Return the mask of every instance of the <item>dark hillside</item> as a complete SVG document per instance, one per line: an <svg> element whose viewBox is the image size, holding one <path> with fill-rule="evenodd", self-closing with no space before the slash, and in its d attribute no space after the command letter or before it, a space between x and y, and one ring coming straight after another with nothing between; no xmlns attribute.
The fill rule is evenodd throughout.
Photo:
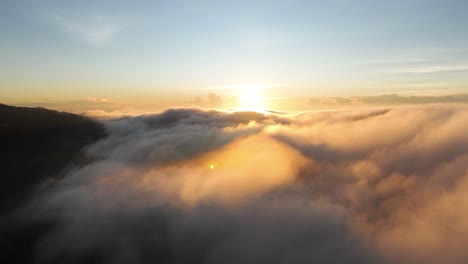
<svg viewBox="0 0 468 264"><path fill-rule="evenodd" d="M0 162L1 170L0 177L1 181L0 188L0 251L4 252L0 256L0 263L33 263L34 245L42 233L48 230L49 223L36 222L26 225L18 223L12 216L22 204L29 197L33 187L50 177L60 177L60 172L73 163L82 162L80 155L85 146L94 142L106 134L103 126L97 122L81 116L63 112L59 112L40 108L32 108L16 107L0 104Z"/></svg>
<svg viewBox="0 0 468 264"><path fill-rule="evenodd" d="M36 184L48 177L56 177L58 173L79 156L80 150L85 146L105 136L105 130L99 123L78 115L39 108L14 107L0 104L0 162L1 166L0 205L2 211L15 204Z"/></svg>

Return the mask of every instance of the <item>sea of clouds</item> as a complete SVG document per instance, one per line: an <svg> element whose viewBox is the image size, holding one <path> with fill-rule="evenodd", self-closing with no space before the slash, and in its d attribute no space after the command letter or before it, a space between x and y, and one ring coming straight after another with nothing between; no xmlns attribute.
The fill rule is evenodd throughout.
<svg viewBox="0 0 468 264"><path fill-rule="evenodd" d="M49 227L35 244L34 255L39 263L468 263L468 225L468 107L453 105L428 105L282 115L241 112L233 113L195 109L171 109L159 114L129 117L103 121L110 135L85 149L87 164L70 168L64 178L45 182L21 209L15 213L16 221L26 223L47 222Z"/></svg>

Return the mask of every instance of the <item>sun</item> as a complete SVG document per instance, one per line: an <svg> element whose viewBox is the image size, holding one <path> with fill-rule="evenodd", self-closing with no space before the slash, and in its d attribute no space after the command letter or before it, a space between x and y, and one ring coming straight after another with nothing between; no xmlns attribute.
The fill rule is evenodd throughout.
<svg viewBox="0 0 468 264"><path fill-rule="evenodd" d="M261 91L262 86L258 85L250 84L246 84L242 85L238 85L240 106L238 108L239 110L248 111L263 111L264 109L264 100L262 96Z"/></svg>

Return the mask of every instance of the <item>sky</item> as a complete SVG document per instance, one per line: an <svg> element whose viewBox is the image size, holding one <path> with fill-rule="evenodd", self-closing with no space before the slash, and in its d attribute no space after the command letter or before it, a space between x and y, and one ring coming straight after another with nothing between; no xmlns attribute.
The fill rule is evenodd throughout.
<svg viewBox="0 0 468 264"><path fill-rule="evenodd" d="M113 101L148 104L170 104L213 93L222 96L237 96L239 87L260 89L264 98L304 98L320 96L358 96L396 93L434 95L468 92L468 2L463 0L397 0L393 1L373 0L244 1L54 1L2 0L0 14L0 101L4 103L22 103L96 101Z"/></svg>

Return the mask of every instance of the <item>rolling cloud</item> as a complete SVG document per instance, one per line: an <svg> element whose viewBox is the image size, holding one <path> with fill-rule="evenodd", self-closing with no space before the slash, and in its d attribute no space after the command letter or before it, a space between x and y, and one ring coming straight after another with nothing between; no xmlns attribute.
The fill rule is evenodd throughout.
<svg viewBox="0 0 468 264"><path fill-rule="evenodd" d="M360 110L336 112L306 113L291 117L253 113L230 113L192 109L172 109L160 114L123 118L105 121L109 136L86 149L88 164L68 169L69 173L62 179L45 182L24 207L12 216L16 224L48 223L34 245L34 258L39 263L330 263L466 263L468 256L465 248L468 241L468 213L464 210L468 188L468 136L465 125L468 120L467 106L441 105L399 107L376 110Z"/></svg>

